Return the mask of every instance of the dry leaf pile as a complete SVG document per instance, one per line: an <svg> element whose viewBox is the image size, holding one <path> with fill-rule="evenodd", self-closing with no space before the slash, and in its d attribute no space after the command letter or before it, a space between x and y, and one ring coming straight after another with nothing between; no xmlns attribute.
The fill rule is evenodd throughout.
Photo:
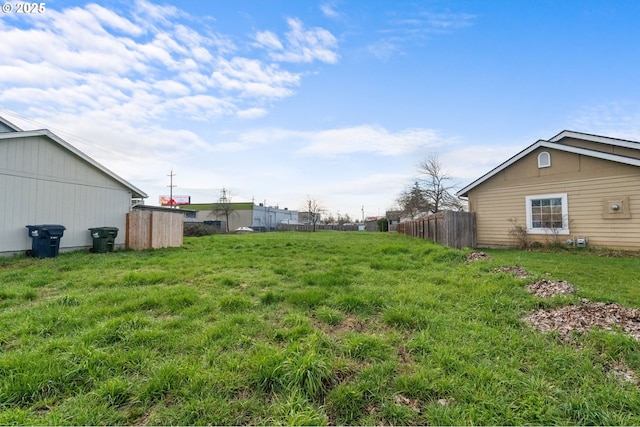
<svg viewBox="0 0 640 427"><path fill-rule="evenodd" d="M524 318L524 320L541 332L558 331L562 338L567 338L572 331L584 332L592 328L599 328L607 330L620 329L635 339L640 341L640 309L630 309L617 304L608 304L590 301L582 298L580 305L572 305L546 310L538 310ZM565 281L554 281L546 279L542 279L528 284L527 290L534 295L544 298L549 298L558 295L567 295L575 292L574 286ZM517 267L501 267L494 270L494 272L513 272L518 277L526 277L526 271L521 270Z"/></svg>
<svg viewBox="0 0 640 427"><path fill-rule="evenodd" d="M590 301L583 298L580 304L567 306L546 310L537 310L523 319L533 327L542 332L557 331L562 339L569 340L572 331L583 332L593 328L600 328L606 330L621 330L636 340L640 341L640 309L630 309L617 304L608 304ZM528 292L542 298L549 298L558 295L567 295L575 292L574 286L565 281L554 281L546 279L542 279L531 283L527 287ZM615 362L604 369L624 381L640 386L640 377L631 369L621 362ZM518 266L502 266L493 270L494 273L504 272L512 273L519 278L529 277L527 271ZM467 255L467 262L491 258L481 252L475 252Z"/></svg>
<svg viewBox="0 0 640 427"><path fill-rule="evenodd" d="M534 295L539 297L546 298L552 297L557 295L568 294L572 294L574 291L574 287L566 281L551 281L546 279L542 279L528 285L527 290Z"/></svg>
<svg viewBox="0 0 640 427"><path fill-rule="evenodd" d="M483 252L479 251L474 251L467 255L466 260L467 262L471 262L483 260L489 260L493 259L490 256Z"/></svg>
<svg viewBox="0 0 640 427"><path fill-rule="evenodd" d="M635 339L640 341L640 309L633 309L624 307L618 304L608 304L590 301L582 298L580 305L572 305L546 310L538 310L525 317L525 321L541 332L558 331L562 338L568 338L572 331L584 332L593 328L599 328L607 330L620 329ZM575 292L574 286L565 281L554 281L545 279L528 284L527 290L534 295L544 298L548 298L558 295L567 295ZM518 266L502 266L493 270L494 273L503 272L512 273L520 279L528 276L526 270ZM467 257L467 262L492 259L483 252L476 251L471 253ZM631 375L617 372L612 368L615 374L619 376ZM633 377L632 381L637 382L637 377Z"/></svg>
<svg viewBox="0 0 640 427"><path fill-rule="evenodd" d="M528 272L523 268L519 266L503 266L496 268L492 271L495 273L502 272L508 273L512 273L515 277L520 278L524 278L528 277Z"/></svg>
<svg viewBox="0 0 640 427"><path fill-rule="evenodd" d="M610 330L618 328L631 336L636 340L640 340L640 310L627 308L619 305L585 301L580 305L571 305L549 310L539 310L527 316L525 320L542 332L557 330L562 337L568 337L571 331L584 332L595 327Z"/></svg>

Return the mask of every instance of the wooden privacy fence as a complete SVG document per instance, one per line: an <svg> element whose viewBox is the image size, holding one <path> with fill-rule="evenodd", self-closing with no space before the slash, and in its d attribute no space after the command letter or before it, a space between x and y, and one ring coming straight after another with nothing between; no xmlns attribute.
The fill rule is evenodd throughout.
<svg viewBox="0 0 640 427"><path fill-rule="evenodd" d="M405 222L398 224L397 232L414 237L433 240L435 242L451 247L460 249L466 247L476 248L476 217L474 212L443 211L418 220Z"/></svg>
<svg viewBox="0 0 640 427"><path fill-rule="evenodd" d="M330 225L326 224L316 224L315 231L326 230L349 231L359 231L358 224ZM277 231L303 231L308 232L314 229L312 224L278 224Z"/></svg>
<svg viewBox="0 0 640 427"><path fill-rule="evenodd" d="M161 212L145 210L135 210L128 213L126 219L126 227L127 229L125 247L130 249L139 250L151 249L167 247L180 247L183 243L184 219L184 214L180 212Z"/></svg>

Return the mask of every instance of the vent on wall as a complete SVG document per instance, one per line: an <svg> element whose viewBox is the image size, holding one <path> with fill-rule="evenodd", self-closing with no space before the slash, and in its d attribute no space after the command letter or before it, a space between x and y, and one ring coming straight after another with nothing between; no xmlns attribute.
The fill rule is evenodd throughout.
<svg viewBox="0 0 640 427"><path fill-rule="evenodd" d="M550 167L551 165L551 160L550 153L545 151L541 152L538 156L538 168L543 168Z"/></svg>

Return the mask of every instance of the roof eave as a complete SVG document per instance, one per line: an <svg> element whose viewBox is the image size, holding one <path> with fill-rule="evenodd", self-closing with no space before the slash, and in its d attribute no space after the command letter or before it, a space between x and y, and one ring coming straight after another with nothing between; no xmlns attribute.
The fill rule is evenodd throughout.
<svg viewBox="0 0 640 427"><path fill-rule="evenodd" d="M640 149L640 143L635 141L627 140L623 139L597 135L568 130L564 130L549 140L549 142L558 142L565 138L574 138L599 143L634 149Z"/></svg>
<svg viewBox="0 0 640 427"><path fill-rule="evenodd" d="M147 194L138 188L97 162L90 157L45 128L40 130L22 131L0 133L0 139L20 138L34 136L44 136L48 138L64 148L102 172L106 174L130 190L133 198L148 198Z"/></svg>
<svg viewBox="0 0 640 427"><path fill-rule="evenodd" d="M0 116L0 123L2 123L11 129L16 132L21 132L22 130L21 128L11 122Z"/></svg>
<svg viewBox="0 0 640 427"><path fill-rule="evenodd" d="M630 165L640 167L640 159L629 157L578 147L571 146L543 140L540 140L528 147L490 171L456 193L457 197L468 197L469 191L481 184L540 147L543 147L571 153L585 155L591 157Z"/></svg>
<svg viewBox="0 0 640 427"><path fill-rule="evenodd" d="M457 197L468 197L468 192L476 186L487 180L495 175L501 171L522 158L539 147L544 141L539 139L537 142L531 145L510 158L471 183L456 193Z"/></svg>

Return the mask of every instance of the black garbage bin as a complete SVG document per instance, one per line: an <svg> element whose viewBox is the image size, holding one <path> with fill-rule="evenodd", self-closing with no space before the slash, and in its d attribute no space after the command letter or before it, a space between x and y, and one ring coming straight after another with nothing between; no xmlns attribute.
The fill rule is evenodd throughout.
<svg viewBox="0 0 640 427"><path fill-rule="evenodd" d="M27 225L29 235L32 239L32 250L29 254L37 258L49 258L56 257L59 252L60 239L62 238L66 229L63 225L47 224L41 225Z"/></svg>
<svg viewBox="0 0 640 427"><path fill-rule="evenodd" d="M115 239L118 233L118 228L114 227L97 227L93 228L89 228L89 230L93 239L93 243L92 252L97 253L101 253L112 252L114 249Z"/></svg>

